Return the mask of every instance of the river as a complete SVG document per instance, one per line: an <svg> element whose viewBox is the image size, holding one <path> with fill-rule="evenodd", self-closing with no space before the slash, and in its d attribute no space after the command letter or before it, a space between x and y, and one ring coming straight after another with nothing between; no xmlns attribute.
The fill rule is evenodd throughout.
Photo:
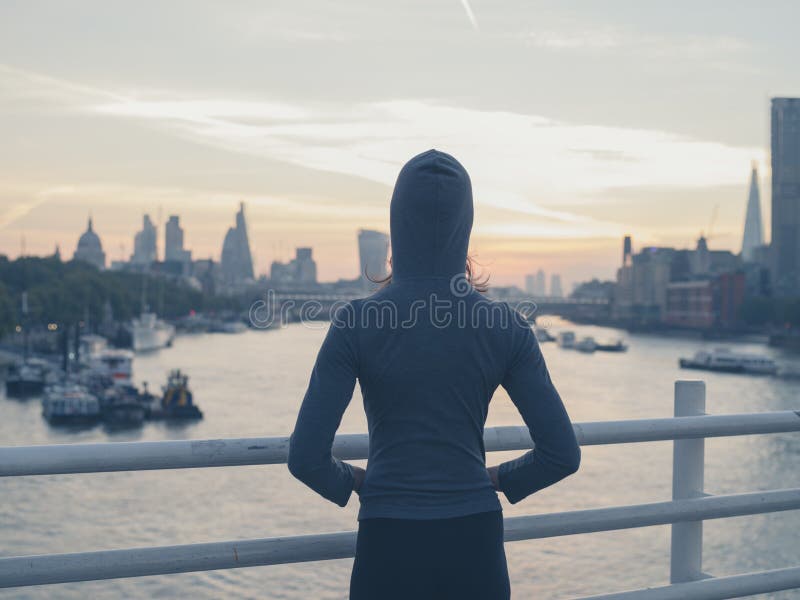
<svg viewBox="0 0 800 600"><path fill-rule="evenodd" d="M0 481L0 555L7 556L179 544L350 530L356 525L357 497L343 510L321 499L293 479L283 464L272 466L11 478ZM203 421L178 427L154 422L132 431L110 431L101 426L77 431L50 428L41 416L38 400L20 401L0 397L0 444L17 445L285 435L291 432L313 361L328 324L297 325L271 331L249 331L238 335L208 334L178 337L171 348L134 359L134 380L160 387L169 369L179 367L189 374L195 400L206 415ZM800 381L683 371L677 367L678 357L718 343L628 334L629 352L583 354L548 344L542 345L552 376L575 422L672 416L674 380L703 377L707 383L707 410L710 414L800 409ZM506 545L514 598L568 598L668 583L670 527L658 527L510 543ZM0 591L0 598L218 598L341 599L347 596L351 559L322 562L27 588ZM671 442L585 447L580 473L514 506L502 501L508 516L667 500L671 497ZM718 575L800 565L800 511L711 521L705 523L704 571ZM800 434L775 434L706 441L706 492L728 493L800 487ZM492 401L487 425L518 425L522 420L501 388ZM344 417L340 432L366 432L366 425L358 390ZM567 328L600 339L618 337L623 333L599 327L573 326L554 319L551 331ZM736 348L769 354L784 363L800 362L800 358L758 345L736 344ZM517 454L489 454L490 465ZM799 591L769 595L777 599L799 598Z"/></svg>

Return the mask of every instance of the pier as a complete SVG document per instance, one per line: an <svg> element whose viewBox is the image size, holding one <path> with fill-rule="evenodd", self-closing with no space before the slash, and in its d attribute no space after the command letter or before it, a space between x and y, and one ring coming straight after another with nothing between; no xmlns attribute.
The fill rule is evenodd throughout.
<svg viewBox="0 0 800 600"><path fill-rule="evenodd" d="M723 599L800 588L800 566L718 577L703 571L703 524L705 520L800 509L800 488L715 495L704 490L704 438L794 432L800 432L800 411L712 415L705 414L705 383L698 381L679 381L675 383L674 418L575 423L575 433L581 446L673 441L672 498L659 502L505 518L505 542L663 525L672 526L670 585L589 597L593 599ZM355 531L103 551L0 558L0 588L50 584L351 558L355 550ZM61 474L285 464L288 453L288 437L0 447L0 477L22 477ZM509 426L485 429L486 452L531 449L533 444L526 427ZM368 439L366 434L337 435L333 453L343 460L367 459Z"/></svg>

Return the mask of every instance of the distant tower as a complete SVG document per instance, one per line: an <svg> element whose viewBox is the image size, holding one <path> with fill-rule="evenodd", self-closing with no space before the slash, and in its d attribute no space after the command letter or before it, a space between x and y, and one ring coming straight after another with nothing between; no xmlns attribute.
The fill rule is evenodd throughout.
<svg viewBox="0 0 800 600"><path fill-rule="evenodd" d="M73 256L73 260L78 260L92 264L99 269L105 269L105 256L99 236L93 230L93 225L91 217L88 220L87 230L80 236L76 250Z"/></svg>
<svg viewBox="0 0 800 600"><path fill-rule="evenodd" d="M369 279L380 279L386 277L387 273L387 262L389 242L389 236L382 232L371 230L361 229L358 233L358 237L360 273L360 277L364 286L369 287L372 285Z"/></svg>
<svg viewBox="0 0 800 600"><path fill-rule="evenodd" d="M136 233L134 239L134 251L131 257L131 263L148 266L157 260L157 230L149 216L146 213L143 217L142 230Z"/></svg>
<svg viewBox="0 0 800 600"><path fill-rule="evenodd" d="M244 203L241 203L237 213L235 226L230 228L226 234L223 245L221 259L222 274L225 280L232 284L254 279L254 272L244 212Z"/></svg>
<svg viewBox="0 0 800 600"><path fill-rule="evenodd" d="M763 230L761 217L760 196L759 190L757 165L754 161L752 168L751 179L745 219L744 229L742 243L742 258L746 261L751 262L755 257L756 249L763 245Z"/></svg>
<svg viewBox="0 0 800 600"><path fill-rule="evenodd" d="M543 270L539 269L536 274L536 282L534 295L539 297L543 297L547 295L546 284L546 275Z"/></svg>
<svg viewBox="0 0 800 600"><path fill-rule="evenodd" d="M177 215L171 215L165 227L165 247L164 260L187 264L191 262L191 251L184 249L184 232L180 225L179 218Z"/></svg>
<svg viewBox="0 0 800 600"><path fill-rule="evenodd" d="M632 239L630 235L626 235L624 238L623 247L623 266L627 266L630 265L632 258Z"/></svg>
<svg viewBox="0 0 800 600"><path fill-rule="evenodd" d="M551 277L550 294L552 297L559 298L563 297L563 293L561 279L560 275L554 273Z"/></svg>
<svg viewBox="0 0 800 600"><path fill-rule="evenodd" d="M526 293L530 295L534 295L536 290L535 275L531 274L525 275L525 289Z"/></svg>

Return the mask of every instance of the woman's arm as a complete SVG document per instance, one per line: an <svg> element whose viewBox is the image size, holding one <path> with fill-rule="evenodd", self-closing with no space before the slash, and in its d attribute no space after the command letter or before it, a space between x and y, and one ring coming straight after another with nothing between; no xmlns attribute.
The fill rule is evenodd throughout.
<svg viewBox="0 0 800 600"><path fill-rule="evenodd" d="M520 413L530 432L535 448L520 457L501 464L497 470L497 486L505 495L511 503L516 503L537 491L557 482L578 470L581 454L569 417L562 401L551 380L542 354L534 334L528 323L512 323L511 353L507 370L502 384Z"/></svg>
<svg viewBox="0 0 800 600"><path fill-rule="evenodd" d="M357 376L357 355L351 329L341 322L334 320L320 349L290 442L288 465L290 472L298 479L327 499L341 506L345 506L357 482L354 476L354 467L333 457L331 452L335 434L340 424L343 414L351 399Z"/></svg>

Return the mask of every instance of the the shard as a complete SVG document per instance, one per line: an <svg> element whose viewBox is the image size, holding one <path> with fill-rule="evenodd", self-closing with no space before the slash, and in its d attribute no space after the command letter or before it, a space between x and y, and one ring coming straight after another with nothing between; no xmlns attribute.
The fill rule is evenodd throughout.
<svg viewBox="0 0 800 600"><path fill-rule="evenodd" d="M752 169L751 178L742 243L742 258L746 261L752 261L755 257L756 249L763 245L763 233L757 166L754 164Z"/></svg>

